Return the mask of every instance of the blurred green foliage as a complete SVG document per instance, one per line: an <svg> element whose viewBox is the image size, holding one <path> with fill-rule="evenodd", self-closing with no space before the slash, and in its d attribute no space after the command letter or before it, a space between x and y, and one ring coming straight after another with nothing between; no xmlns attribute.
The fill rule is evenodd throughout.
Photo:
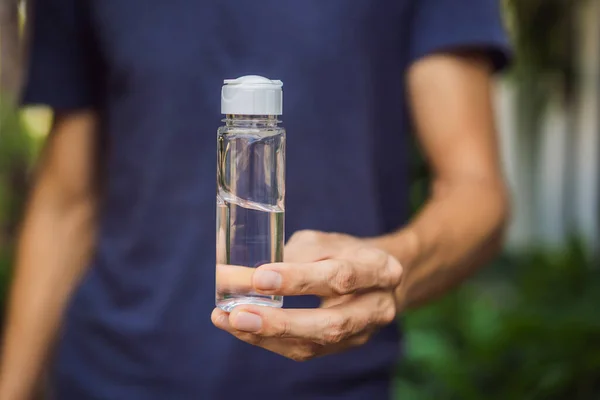
<svg viewBox="0 0 600 400"><path fill-rule="evenodd" d="M576 70L577 54L576 25L581 8L588 0L503 0L505 18L511 39L515 61L509 75L514 79L519 94L517 110L519 111L522 131L534 139L538 134L542 116L550 100L558 95L568 102L575 96L577 75Z"/></svg>
<svg viewBox="0 0 600 400"><path fill-rule="evenodd" d="M0 138L0 220L4 228L7 223L13 220L12 216L16 213L21 206L22 202L17 193L12 190L19 179L25 180L26 176L17 176L16 174L22 175L26 173L28 168L30 155L32 150L30 137L26 133L22 123L17 112L9 108L0 108L0 125L1 129Z"/></svg>
<svg viewBox="0 0 600 400"><path fill-rule="evenodd" d="M557 253L536 251L516 256L506 256L479 276L436 304L408 314L404 321L406 333L406 356L398 370L397 391L399 400L420 399L503 400L507 399L588 400L600 398L600 310L600 269L574 240L567 250Z"/></svg>
<svg viewBox="0 0 600 400"><path fill-rule="evenodd" d="M504 0L507 22L510 32L515 54L519 55L518 70L526 69L532 71L536 76L572 74L574 63L573 53L575 49L572 42L574 35L576 16L581 5L588 0Z"/></svg>

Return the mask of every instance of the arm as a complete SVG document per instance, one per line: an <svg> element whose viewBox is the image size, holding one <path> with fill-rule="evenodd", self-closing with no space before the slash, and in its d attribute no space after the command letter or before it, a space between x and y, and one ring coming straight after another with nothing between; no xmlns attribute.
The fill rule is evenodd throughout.
<svg viewBox="0 0 600 400"><path fill-rule="evenodd" d="M430 198L419 214L405 229L377 240L377 245L399 259L404 267L404 283L397 288L398 308L415 307L441 295L462 281L497 252L501 244L503 229L508 213L507 192L500 167L491 102L491 67L485 59L467 55L448 55L440 54L424 58L413 65L408 74L409 95L420 144L432 169L433 179Z"/></svg>
<svg viewBox="0 0 600 400"><path fill-rule="evenodd" d="M83 272L93 249L97 198L95 162L96 152L96 116L91 112L76 112L65 115L58 115L40 160L36 180L30 197L18 243L16 258L16 268L9 301L9 308L0 367L0 398L4 400L24 400L30 398L55 338L66 303Z"/></svg>
<svg viewBox="0 0 600 400"><path fill-rule="evenodd" d="M408 74L411 101L420 141L434 172L432 195L424 208L409 225L392 234L377 238L361 239L339 234L305 231L295 234L286 245L286 259L284 263L265 264L256 269L233 267L217 272L217 284L241 285L266 294L294 295L313 294L324 298L320 309L296 309L284 310L267 307L238 306L229 314L217 309L212 314L213 323L240 339L296 360L306 360L364 344L378 328L393 322L398 312L421 304L442 294L459 283L497 251L508 209L506 191L500 170L491 109L490 88L491 69L487 62L474 56L438 54L426 57L414 64Z"/></svg>

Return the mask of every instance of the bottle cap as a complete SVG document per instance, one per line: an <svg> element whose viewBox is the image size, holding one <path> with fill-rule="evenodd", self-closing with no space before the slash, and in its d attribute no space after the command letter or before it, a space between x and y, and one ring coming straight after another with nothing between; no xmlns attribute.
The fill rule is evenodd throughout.
<svg viewBox="0 0 600 400"><path fill-rule="evenodd" d="M233 79L229 79L225 80L221 95L221 114L250 115L282 115L282 89L283 83L279 80L271 80L264 77L253 75L248 75Z"/></svg>

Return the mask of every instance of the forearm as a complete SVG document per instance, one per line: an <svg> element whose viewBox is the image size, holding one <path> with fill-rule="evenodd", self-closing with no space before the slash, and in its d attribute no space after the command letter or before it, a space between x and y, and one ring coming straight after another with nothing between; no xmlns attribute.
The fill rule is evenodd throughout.
<svg viewBox="0 0 600 400"><path fill-rule="evenodd" d="M503 182L466 180L462 182L436 182L431 198L422 210L411 223L398 232L378 239L378 245L397 258L404 266L404 280L402 286L397 289L398 311L417 307L443 294L461 282L478 268L491 259L501 246L503 230L508 212L508 203Z"/></svg>
<svg viewBox="0 0 600 400"><path fill-rule="evenodd" d="M93 242L94 207L92 201L82 201L63 207L54 207L34 198L28 215L24 222L17 251L16 268L9 303L9 310L5 333L0 374L0 397L4 400L22 400L29 399L42 370L57 332L60 320L67 301L87 263Z"/></svg>

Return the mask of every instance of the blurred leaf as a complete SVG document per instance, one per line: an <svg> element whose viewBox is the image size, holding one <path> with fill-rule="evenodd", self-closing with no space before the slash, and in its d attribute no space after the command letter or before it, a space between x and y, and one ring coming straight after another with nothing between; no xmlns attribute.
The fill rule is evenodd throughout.
<svg viewBox="0 0 600 400"><path fill-rule="evenodd" d="M459 399L547 399L584 400L600 398L600 314L597 309L600 302L600 272L595 261L588 256L579 242L574 240L566 251L549 253L533 250L527 254L508 256L442 300L430 306L407 314L404 321L407 354L398 371L398 399L408 393L418 393L426 398Z"/></svg>

